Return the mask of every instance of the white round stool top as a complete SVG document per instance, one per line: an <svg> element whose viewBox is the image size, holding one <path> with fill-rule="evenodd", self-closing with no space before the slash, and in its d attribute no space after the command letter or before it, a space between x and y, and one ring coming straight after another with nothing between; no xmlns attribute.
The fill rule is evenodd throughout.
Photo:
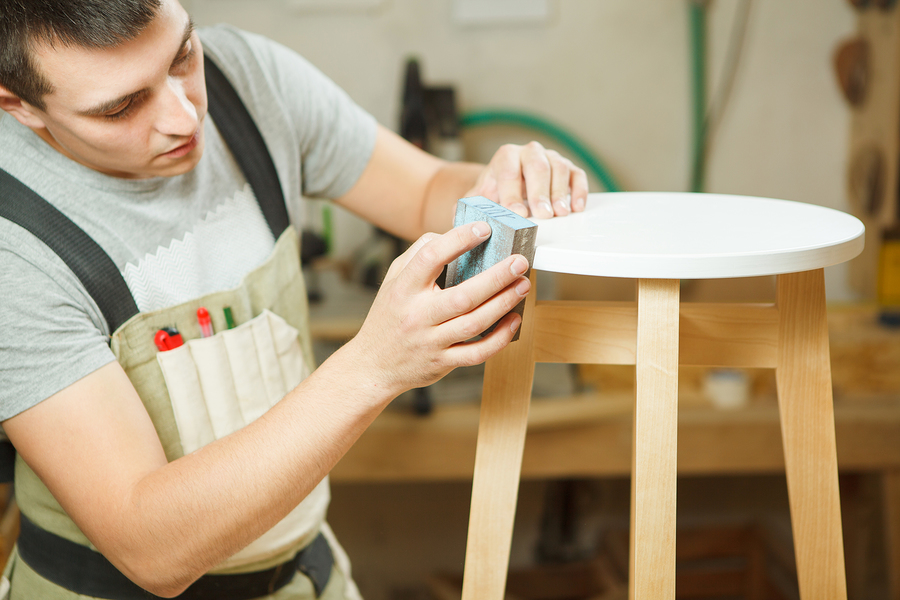
<svg viewBox="0 0 900 600"><path fill-rule="evenodd" d="M844 262L858 255L864 246L864 226L858 219L845 213L811 204L755 197L713 194L636 192L590 194L585 211L561 218L532 219L538 226L534 269L595 276L667 279L704 279L757 276L812 270Z"/></svg>

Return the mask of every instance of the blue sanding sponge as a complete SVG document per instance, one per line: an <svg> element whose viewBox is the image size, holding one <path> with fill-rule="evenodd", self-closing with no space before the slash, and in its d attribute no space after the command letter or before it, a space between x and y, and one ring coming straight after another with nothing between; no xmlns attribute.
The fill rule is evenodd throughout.
<svg viewBox="0 0 900 600"><path fill-rule="evenodd" d="M469 223L484 221L490 225L492 232L488 239L480 245L459 257L447 266L446 287L452 287L480 273L513 254L519 254L525 257L530 266L534 258L537 227L535 223L496 203L482 196L459 199L454 222L455 227ZM523 316L524 299L511 311ZM519 336L518 329L512 340L517 340ZM489 333L496 324L483 333Z"/></svg>

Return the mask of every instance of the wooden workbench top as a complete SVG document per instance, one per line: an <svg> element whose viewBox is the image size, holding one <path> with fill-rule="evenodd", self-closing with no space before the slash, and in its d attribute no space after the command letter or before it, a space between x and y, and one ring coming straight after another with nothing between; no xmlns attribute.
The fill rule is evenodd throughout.
<svg viewBox="0 0 900 600"><path fill-rule="evenodd" d="M382 414L331 473L334 482L465 480L473 476L479 408L475 405L438 406L427 418L392 409ZM586 395L555 399L537 399L532 402L522 468L522 478L565 477L628 476L631 466L631 396ZM783 471L784 466L777 406L753 403L744 409L724 410L695 406L679 410L678 470L685 474L775 473ZM900 467L900 397L893 400L838 403L835 411L839 468L857 471Z"/></svg>

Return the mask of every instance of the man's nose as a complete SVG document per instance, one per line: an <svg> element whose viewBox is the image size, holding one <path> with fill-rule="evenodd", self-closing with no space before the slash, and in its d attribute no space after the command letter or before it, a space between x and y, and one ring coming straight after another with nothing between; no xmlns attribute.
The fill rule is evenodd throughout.
<svg viewBox="0 0 900 600"><path fill-rule="evenodd" d="M157 124L157 129L165 135L186 137L193 135L199 124L197 109L188 97L182 81L175 78L170 78L162 93L161 102L161 109L158 115Z"/></svg>

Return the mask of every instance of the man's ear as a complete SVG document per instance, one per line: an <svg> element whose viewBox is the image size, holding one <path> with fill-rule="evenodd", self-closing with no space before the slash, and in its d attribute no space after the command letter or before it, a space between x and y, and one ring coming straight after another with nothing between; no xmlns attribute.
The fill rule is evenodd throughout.
<svg viewBox="0 0 900 600"><path fill-rule="evenodd" d="M33 129L41 129L46 127L45 123L35 107L22 100L5 87L0 84L0 108L11 115L24 125Z"/></svg>

